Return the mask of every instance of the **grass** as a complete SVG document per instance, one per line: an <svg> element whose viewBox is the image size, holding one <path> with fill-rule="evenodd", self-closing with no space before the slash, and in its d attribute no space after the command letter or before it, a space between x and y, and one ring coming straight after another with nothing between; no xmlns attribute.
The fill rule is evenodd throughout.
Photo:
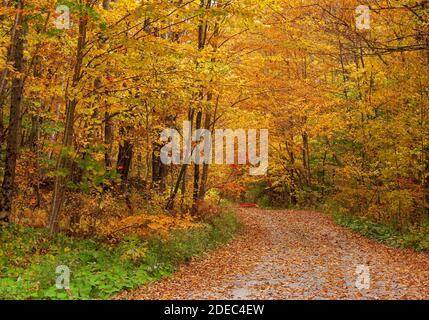
<svg viewBox="0 0 429 320"><path fill-rule="evenodd" d="M227 213L216 218L212 224L186 231L174 232L168 240L157 238L145 240L134 237L127 238L117 245L109 245L91 240L71 238L60 234L53 239L49 239L46 230L29 228L17 225L0 226L0 299L107 299L126 289L133 289L145 283L158 280L163 276L171 275L179 264L188 261L193 257L202 255L208 251L231 239L242 228L234 213ZM56 289L56 279L60 274L56 274L56 268L61 265L67 266L71 270L70 283L70 290Z"/></svg>
<svg viewBox="0 0 429 320"><path fill-rule="evenodd" d="M334 214L334 220L341 225L349 228L368 238L380 241L390 246L400 248L412 248L417 251L424 251L429 252L429 234L427 228L420 227L420 228L413 227L409 228L407 232L400 231L393 226L375 223L368 220L358 219L348 215Z"/></svg>

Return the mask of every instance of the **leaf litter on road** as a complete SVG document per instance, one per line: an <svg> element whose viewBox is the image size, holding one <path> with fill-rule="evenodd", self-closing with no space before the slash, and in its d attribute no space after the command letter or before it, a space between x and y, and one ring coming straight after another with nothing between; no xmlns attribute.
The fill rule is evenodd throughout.
<svg viewBox="0 0 429 320"><path fill-rule="evenodd" d="M146 285L135 291L125 292L117 297L121 299L282 299L429 299L429 255L425 253L418 253L410 249L404 250L393 248L363 237L352 231L334 223L330 217L322 213L303 211L241 209L239 215L245 226L243 233L230 243L207 255L182 266L172 277L165 278L158 282ZM368 284L369 288L361 288L356 284L360 277L356 270L360 266L367 268L369 277Z"/></svg>

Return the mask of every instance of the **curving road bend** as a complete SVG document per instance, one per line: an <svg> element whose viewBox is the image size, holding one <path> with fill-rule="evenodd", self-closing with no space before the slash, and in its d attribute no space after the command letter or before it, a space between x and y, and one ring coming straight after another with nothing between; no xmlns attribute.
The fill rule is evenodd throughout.
<svg viewBox="0 0 429 320"><path fill-rule="evenodd" d="M195 260L182 267L174 276L146 286L134 291L121 293L118 298L125 299L262 299L429 299L429 255L408 250L395 249L365 238L347 229L337 225L325 214L315 212L276 210L241 209L239 215L245 226L243 233L230 243L200 259Z"/></svg>

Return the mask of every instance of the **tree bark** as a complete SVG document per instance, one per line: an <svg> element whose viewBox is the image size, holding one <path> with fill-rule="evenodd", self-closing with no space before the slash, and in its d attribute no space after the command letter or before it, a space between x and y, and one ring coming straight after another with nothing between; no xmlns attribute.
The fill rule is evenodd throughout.
<svg viewBox="0 0 429 320"><path fill-rule="evenodd" d="M15 7L20 10L16 17L17 21L17 28L11 39L12 43L11 47L13 54L14 68L18 74L14 75L12 82L11 94L10 113L10 120L7 141L4 175L0 193L0 220L7 221L12 209L13 194L15 183L15 177L16 165L19 149L19 134L20 128L21 106L23 98L23 91L24 81L21 73L24 71L24 60L23 56L24 50L25 34L24 17L22 12L24 4L23 1L18 1Z"/></svg>
<svg viewBox="0 0 429 320"><path fill-rule="evenodd" d="M105 166L107 169L112 168L112 160L113 140L113 126L111 118L109 113L105 111L104 132L104 142L106 146L106 149L104 157L105 159Z"/></svg>
<svg viewBox="0 0 429 320"><path fill-rule="evenodd" d="M152 186L158 189L160 192L164 192L166 188L165 181L166 176L167 172L167 168L165 164L163 164L159 155L161 151L161 146L159 143L155 143L154 150L153 149L151 160L152 158Z"/></svg>
<svg viewBox="0 0 429 320"><path fill-rule="evenodd" d="M207 189L207 185L209 169L209 164L205 162L203 165L203 169L202 173L200 189L199 194L199 200L204 200L206 193ZM210 125L211 121L211 116L209 112L206 112L205 117L204 128L209 130Z"/></svg>
<svg viewBox="0 0 429 320"><path fill-rule="evenodd" d="M185 179L187 169L188 165L187 163L183 163L181 167L181 169L174 188L172 193L169 198L166 205L166 210L171 210L174 206L175 199L181 185L182 179ZM188 115L188 119L191 124L190 134L192 134L192 130L193 130L192 126L194 117L194 110L191 108L189 108Z"/></svg>
<svg viewBox="0 0 429 320"><path fill-rule="evenodd" d="M0 77L0 139L0 143L2 143L5 136L4 131L4 123L3 106L6 100L8 88L7 83L7 77L9 73L9 69L7 67L2 70ZM16 46L16 42L19 36L17 35L18 29L22 27L22 18L23 20L22 12L17 11L14 23L10 32L11 36L11 43L8 49L6 61L7 65L8 64L13 62ZM19 9L21 5L23 8L23 1L16 3L15 8ZM8 1L3 1L3 6L9 6L12 4ZM6 15L2 15L0 20L3 20Z"/></svg>
<svg viewBox="0 0 429 320"><path fill-rule="evenodd" d="M199 198L199 192L200 172L200 166L198 163L200 159L200 154L196 154L195 157L194 172L193 193L193 203L195 204L196 202ZM196 127L195 125L196 130L197 130L201 129L202 117L202 111L198 111L196 119Z"/></svg>
<svg viewBox="0 0 429 320"><path fill-rule="evenodd" d="M58 230L58 224L60 215L64 200L65 188L65 183L69 174L61 174L62 175L57 175L55 179L53 196L51 210L49 218L48 226L51 235L55 234ZM76 53L76 60L73 77L73 87L76 87L81 78L81 71L86 40L87 26L87 17L81 16L79 20L79 35ZM77 103L76 99L71 100L67 98L66 105L66 116L64 136L62 145L63 149L68 149L73 146L74 126L74 119ZM65 171L69 170L72 163L67 155L60 154L57 164L57 171Z"/></svg>
<svg viewBox="0 0 429 320"><path fill-rule="evenodd" d="M308 137L308 133L306 132L305 131L302 135L303 142L303 146L302 150L303 154L303 161L305 174L307 182L309 185L311 182L311 174L310 159L309 148Z"/></svg>
<svg viewBox="0 0 429 320"><path fill-rule="evenodd" d="M127 183L129 176L133 154L133 145L131 141L127 139L126 140L125 139L121 145L120 143L117 162L117 170L121 177L122 183Z"/></svg>

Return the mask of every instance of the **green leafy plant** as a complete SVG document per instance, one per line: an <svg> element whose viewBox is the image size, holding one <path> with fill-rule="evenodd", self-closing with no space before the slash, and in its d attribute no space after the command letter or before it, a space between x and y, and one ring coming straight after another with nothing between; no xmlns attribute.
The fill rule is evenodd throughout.
<svg viewBox="0 0 429 320"><path fill-rule="evenodd" d="M129 237L122 240L119 244L109 245L94 241L72 238L59 234L50 240L45 229L36 229L15 225L3 226L0 233L0 299L106 299L123 290L134 288L148 282L157 280L172 273L178 265L204 253L229 240L240 230L240 224L236 217L233 213L227 213L216 218L212 223L203 227L173 233L168 240L157 238L147 240L136 237ZM57 275L55 271L58 265L67 265L71 272L70 289L57 289L55 285Z"/></svg>

